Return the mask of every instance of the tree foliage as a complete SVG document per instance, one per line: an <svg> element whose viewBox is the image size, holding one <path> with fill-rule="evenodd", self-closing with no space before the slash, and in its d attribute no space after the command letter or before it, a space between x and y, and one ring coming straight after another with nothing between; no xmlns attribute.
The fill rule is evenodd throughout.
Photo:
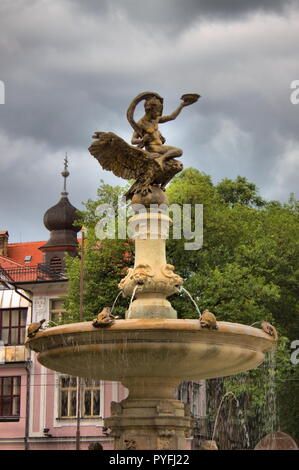
<svg viewBox="0 0 299 470"><path fill-rule="evenodd" d="M271 428L271 422L274 411L269 407L266 412L263 408L272 392L265 384L269 384L268 376L274 373L275 377L273 384L280 417L280 428L299 438L298 420L299 404L299 367L290 363L290 342L299 338L299 324L298 320L299 306L299 240L297 235L299 228L299 205L292 194L287 204L282 204L277 201L263 202L258 195L257 188L239 176L236 181L225 180L217 185L213 185L209 176L205 175L194 169L187 169L175 178L168 191L170 202L178 201L182 204L202 203L204 208L203 245L202 250L185 252L183 256L183 241L168 240L168 258L185 280L184 285L196 301L201 310L208 308L216 314L218 320L258 325L261 320L269 321L277 328L280 336L274 371L271 364L232 378L221 381L222 394L230 390L236 394L247 410L246 416L253 443ZM184 294L172 298L172 304L183 318L197 317L197 313ZM263 417L258 425L257 421L257 409Z"/></svg>

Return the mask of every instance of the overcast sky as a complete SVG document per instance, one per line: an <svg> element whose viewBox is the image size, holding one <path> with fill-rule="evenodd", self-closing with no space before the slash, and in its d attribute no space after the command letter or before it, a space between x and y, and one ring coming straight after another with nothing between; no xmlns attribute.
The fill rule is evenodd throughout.
<svg viewBox="0 0 299 470"><path fill-rule="evenodd" d="M104 171L87 150L94 131L112 131L129 141L132 130L126 118L127 106L136 95L144 91L156 91L164 97L164 112L172 112L180 102L180 96L185 93L199 93L203 96L197 103L184 109L176 120L163 125L161 129L169 144L183 148L182 162L185 168L192 166L211 175L214 184L226 177L234 179L239 175L246 177L258 186L263 197L287 201L291 191L299 199L299 136L298 127L299 105L290 103L291 82L299 78L299 12L298 1L262 0L241 1L234 0L0 0L0 79L5 85L5 104L0 104L0 230L9 230L11 241L47 240L48 234L42 222L44 212L59 201L63 183L61 175L65 151L69 156L68 188L70 201L78 208L82 208L81 202L95 197L100 178L111 184L122 184L121 180Z"/></svg>

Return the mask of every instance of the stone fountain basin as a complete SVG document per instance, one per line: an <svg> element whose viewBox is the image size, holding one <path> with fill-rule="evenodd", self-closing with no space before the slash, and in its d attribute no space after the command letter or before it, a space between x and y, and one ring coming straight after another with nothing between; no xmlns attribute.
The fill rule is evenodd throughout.
<svg viewBox="0 0 299 470"><path fill-rule="evenodd" d="M30 348L38 353L38 360L43 366L65 374L104 380L121 381L127 378L158 377L179 379L185 381L229 376L244 371L255 368L264 361L264 352L274 349L276 343L273 338L257 328L234 323L218 322L218 330L201 329L198 320L180 319L128 319L115 321L113 325L103 328L94 328L91 322L74 323L51 328L37 333L35 337L26 341Z"/></svg>

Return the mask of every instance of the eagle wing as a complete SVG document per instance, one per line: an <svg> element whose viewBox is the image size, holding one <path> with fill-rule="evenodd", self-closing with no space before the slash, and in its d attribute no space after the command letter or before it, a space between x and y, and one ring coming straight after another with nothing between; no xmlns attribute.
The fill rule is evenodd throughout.
<svg viewBox="0 0 299 470"><path fill-rule="evenodd" d="M117 176L128 180L131 179L137 179L148 172L152 172L155 167L159 171L159 166L150 153L127 144L122 138L111 132L97 132L94 137L98 140L94 141L89 148L89 152L96 158L104 170L112 171Z"/></svg>

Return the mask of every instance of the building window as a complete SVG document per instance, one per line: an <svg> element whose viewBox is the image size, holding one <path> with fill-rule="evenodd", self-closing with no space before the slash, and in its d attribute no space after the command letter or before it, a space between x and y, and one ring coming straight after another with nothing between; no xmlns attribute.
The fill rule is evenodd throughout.
<svg viewBox="0 0 299 470"><path fill-rule="evenodd" d="M92 379L81 379L81 418L98 418L100 415L100 393L101 389L100 382ZM64 376L60 376L60 381L59 418L76 418L77 414L77 381L76 377Z"/></svg>
<svg viewBox="0 0 299 470"><path fill-rule="evenodd" d="M81 413L82 417L86 418L93 417L100 417L100 382L92 379L82 379L83 384L82 388L83 392L82 394Z"/></svg>
<svg viewBox="0 0 299 470"><path fill-rule="evenodd" d="M12 376L10 377L0 377L0 418L20 418L20 396L21 376Z"/></svg>
<svg viewBox="0 0 299 470"><path fill-rule="evenodd" d="M0 338L4 343L4 345L15 345L24 344L25 338L26 323L27 313L27 308L14 308L12 309L0 309Z"/></svg>
<svg viewBox="0 0 299 470"><path fill-rule="evenodd" d="M76 377L61 376L60 379L60 412L59 414L61 418L75 418L77 413L76 411L77 407L76 408L77 400L77 382Z"/></svg>
<svg viewBox="0 0 299 470"><path fill-rule="evenodd" d="M50 302L50 320L54 322L54 323L58 323L62 321L63 315L66 311L64 307L64 300L62 299L51 299Z"/></svg>

